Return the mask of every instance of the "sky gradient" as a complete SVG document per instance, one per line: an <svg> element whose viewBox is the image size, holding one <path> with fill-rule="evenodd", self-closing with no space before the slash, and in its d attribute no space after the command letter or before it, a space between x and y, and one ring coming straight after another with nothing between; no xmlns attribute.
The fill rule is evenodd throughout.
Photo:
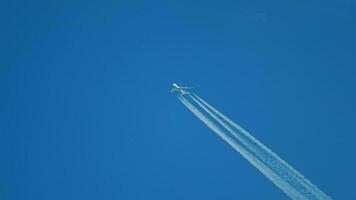
<svg viewBox="0 0 356 200"><path fill-rule="evenodd" d="M354 184L356 176L355 139L356 87L356 4L352 1L203 1L40 1L1 1L0 6L1 15L0 104L0 198L5 200L120 199L130 200L153 199L203 199L207 200L226 199L271 199L280 200L288 198L252 166L199 121L169 92L173 82L194 87L196 93L247 130L334 199L356 199Z"/></svg>

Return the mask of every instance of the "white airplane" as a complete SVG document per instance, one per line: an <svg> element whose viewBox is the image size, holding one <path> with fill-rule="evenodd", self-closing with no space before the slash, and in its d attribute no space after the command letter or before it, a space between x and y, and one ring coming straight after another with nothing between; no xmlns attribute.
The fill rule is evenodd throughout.
<svg viewBox="0 0 356 200"><path fill-rule="evenodd" d="M189 93L187 90L194 88L192 87L183 87L179 86L175 83L173 83L173 87L170 92L172 93L175 92L180 92L180 95L190 94Z"/></svg>

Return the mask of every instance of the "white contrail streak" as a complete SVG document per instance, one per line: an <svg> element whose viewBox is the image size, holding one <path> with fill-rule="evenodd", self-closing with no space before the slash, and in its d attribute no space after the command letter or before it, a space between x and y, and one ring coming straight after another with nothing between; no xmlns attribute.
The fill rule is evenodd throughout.
<svg viewBox="0 0 356 200"><path fill-rule="evenodd" d="M236 141L225 132L219 128L217 124L215 124L194 106L190 103L184 98L178 95L179 100L190 110L204 123L219 136L229 144L245 158L254 166L259 170L272 182L277 186L283 190L290 198L295 199L304 199L288 182L282 179L276 173L266 166L263 162L258 159L252 154L240 146L237 141Z"/></svg>
<svg viewBox="0 0 356 200"><path fill-rule="evenodd" d="M292 167L273 152L256 139L245 130L210 105L198 96L194 94L190 97L196 102L207 112L215 119L221 123L228 124L236 130L232 130L231 127L227 127L230 133L234 135L238 140L242 140L251 151L264 162L268 165L275 171L284 179L288 181L294 187L308 199L332 199L324 193L315 186ZM225 123L218 119L214 116L217 115L223 119ZM193 98L196 97L197 99ZM209 109L205 108L208 107Z"/></svg>
<svg viewBox="0 0 356 200"><path fill-rule="evenodd" d="M201 108L214 119L218 123L215 123L211 120L186 99L181 96L178 96L179 100L201 120L210 128L228 143L260 171L279 188L283 191L292 199L299 200L299 199L306 200L304 199L317 200L329 200L331 198L321 191L315 186L269 149L238 125L221 113L195 94L188 94L189 97Z"/></svg>

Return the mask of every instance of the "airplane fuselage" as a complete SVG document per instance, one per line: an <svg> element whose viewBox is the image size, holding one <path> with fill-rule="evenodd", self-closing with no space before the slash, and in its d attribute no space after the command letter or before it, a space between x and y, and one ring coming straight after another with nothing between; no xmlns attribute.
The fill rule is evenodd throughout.
<svg viewBox="0 0 356 200"><path fill-rule="evenodd" d="M180 95L189 94L189 91L188 93L187 89L191 89L191 87L182 87L178 85L175 83L172 84L174 88L171 90L171 93L176 92L180 92Z"/></svg>

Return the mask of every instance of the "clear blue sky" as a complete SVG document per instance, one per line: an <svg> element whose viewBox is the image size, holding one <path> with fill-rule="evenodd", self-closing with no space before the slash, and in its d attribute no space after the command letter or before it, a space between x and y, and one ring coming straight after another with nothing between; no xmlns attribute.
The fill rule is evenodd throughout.
<svg viewBox="0 0 356 200"><path fill-rule="evenodd" d="M263 1L259 0L231 1L15 1L1 1L0 69L0 198L6 200L120 199L125 200L164 199L177 200L202 199L206 200L229 199L265 199L284 200L286 196L229 146L199 121L169 92L172 82L196 87L196 93L237 122L292 165L325 192L336 199L356 199L355 181L356 177L355 137L356 89L356 4L352 1Z"/></svg>

